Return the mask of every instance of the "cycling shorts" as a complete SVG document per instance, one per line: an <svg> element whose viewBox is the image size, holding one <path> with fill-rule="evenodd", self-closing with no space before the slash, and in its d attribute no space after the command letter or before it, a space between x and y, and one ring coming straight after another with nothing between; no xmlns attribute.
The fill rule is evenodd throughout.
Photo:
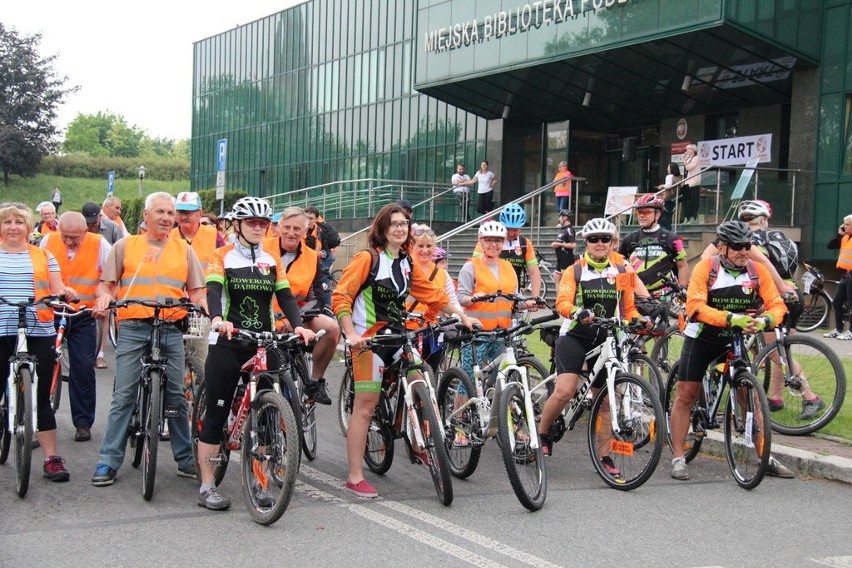
<svg viewBox="0 0 852 568"><path fill-rule="evenodd" d="M571 373L578 374L583 370L587 353L602 343L608 337L604 334L599 334L600 339L597 343L592 339L583 338L573 335L563 335L558 338L556 342L555 353L557 374ZM588 362L589 368L593 367L596 357Z"/></svg>
<svg viewBox="0 0 852 568"><path fill-rule="evenodd" d="M402 347L381 347L373 350L352 351L352 358L354 389L356 393L361 392L378 393L381 389L384 370L396 362L402 354Z"/></svg>
<svg viewBox="0 0 852 568"><path fill-rule="evenodd" d="M714 363L730 349L730 345L713 343L702 341L689 337L684 337L684 342L679 363L678 380L688 382L699 382L703 380L703 377L709 366Z"/></svg>

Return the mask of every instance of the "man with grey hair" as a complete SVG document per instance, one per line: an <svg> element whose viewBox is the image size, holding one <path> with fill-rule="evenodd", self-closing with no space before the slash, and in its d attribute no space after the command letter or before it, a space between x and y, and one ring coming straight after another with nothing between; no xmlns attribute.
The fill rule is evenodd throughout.
<svg viewBox="0 0 852 568"><path fill-rule="evenodd" d="M125 225L121 217L122 207L122 203L117 197L110 195L103 202L101 208L101 216L104 217L118 225L123 237L130 234Z"/></svg>
<svg viewBox="0 0 852 568"><path fill-rule="evenodd" d="M108 315L111 302L116 299L146 299L161 297L178 299L187 295L193 303L207 309L205 276L194 250L184 240L169 238L176 216L172 197L163 191L147 195L143 214L148 230L145 235L133 235L120 240L111 250L100 280L93 315L101 319ZM118 310L119 332L116 354L116 378L106 426L92 483L96 486L112 485L123 461L127 444L128 428L141 375L141 358L150 345L153 309L135 305ZM177 464L179 476L196 478L184 392L184 356L183 333L174 317L166 311L163 315L164 321L160 329L161 355L168 360L165 406L176 415L168 419L172 453Z"/></svg>

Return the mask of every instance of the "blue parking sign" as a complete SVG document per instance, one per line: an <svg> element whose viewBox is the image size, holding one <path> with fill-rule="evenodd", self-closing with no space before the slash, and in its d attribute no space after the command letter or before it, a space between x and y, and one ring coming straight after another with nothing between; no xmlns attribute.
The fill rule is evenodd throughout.
<svg viewBox="0 0 852 568"><path fill-rule="evenodd" d="M114 191L115 171L108 171L107 176L108 181L107 188L107 196L112 196Z"/></svg>
<svg viewBox="0 0 852 568"><path fill-rule="evenodd" d="M226 167L227 153L227 139L221 139L217 141L217 172L225 171Z"/></svg>

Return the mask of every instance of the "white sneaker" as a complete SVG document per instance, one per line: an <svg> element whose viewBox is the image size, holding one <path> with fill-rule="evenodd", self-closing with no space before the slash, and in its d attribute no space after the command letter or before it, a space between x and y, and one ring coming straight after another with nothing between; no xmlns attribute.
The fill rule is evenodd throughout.
<svg viewBox="0 0 852 568"><path fill-rule="evenodd" d="M836 339L841 340L852 340L852 331L847 331L837 336Z"/></svg>
<svg viewBox="0 0 852 568"><path fill-rule="evenodd" d="M823 336L825 338L836 338L843 333L835 329L828 333L824 333Z"/></svg>

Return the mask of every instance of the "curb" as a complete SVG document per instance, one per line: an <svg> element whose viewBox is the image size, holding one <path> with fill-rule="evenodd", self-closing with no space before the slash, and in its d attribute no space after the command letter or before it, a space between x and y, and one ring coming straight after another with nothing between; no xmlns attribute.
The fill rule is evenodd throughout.
<svg viewBox="0 0 852 568"><path fill-rule="evenodd" d="M800 476L806 476L842 482L843 483L852 484L852 459L845 458L833 455L822 455L813 452L780 444L772 443L772 454L784 465ZM701 447L701 452L724 457L725 456L724 437L721 432L708 431Z"/></svg>

